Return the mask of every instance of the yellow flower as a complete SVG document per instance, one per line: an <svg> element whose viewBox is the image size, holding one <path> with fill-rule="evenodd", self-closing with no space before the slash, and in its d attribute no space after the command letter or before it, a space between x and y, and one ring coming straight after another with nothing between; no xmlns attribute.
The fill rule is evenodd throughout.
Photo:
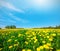
<svg viewBox="0 0 60 51"><path fill-rule="evenodd" d="M24 48L22 51L26 51Z"/></svg>
<svg viewBox="0 0 60 51"><path fill-rule="evenodd" d="M53 41L53 38L49 38L49 41Z"/></svg>
<svg viewBox="0 0 60 51"><path fill-rule="evenodd" d="M60 51L60 49L56 50L59 51Z"/></svg>
<svg viewBox="0 0 60 51"><path fill-rule="evenodd" d="M31 51L31 49L26 49L28 50L23 49L22 51Z"/></svg>
<svg viewBox="0 0 60 51"><path fill-rule="evenodd" d="M11 38L14 38L16 36L11 36Z"/></svg>
<svg viewBox="0 0 60 51"><path fill-rule="evenodd" d="M24 34L31 34L32 31L30 30L31 31L28 31Z"/></svg>
<svg viewBox="0 0 60 51"><path fill-rule="evenodd" d="M41 35L40 34L40 36L41 36Z"/></svg>
<svg viewBox="0 0 60 51"><path fill-rule="evenodd" d="M42 49L45 47L41 46L38 48Z"/></svg>
<svg viewBox="0 0 60 51"><path fill-rule="evenodd" d="M54 48L50 47L50 51L54 50L52 49Z"/></svg>
<svg viewBox="0 0 60 51"><path fill-rule="evenodd" d="M23 34L18 34L18 38L19 37Z"/></svg>
<svg viewBox="0 0 60 51"><path fill-rule="evenodd" d="M27 51L31 51L31 49L27 49Z"/></svg>
<svg viewBox="0 0 60 51"><path fill-rule="evenodd" d="M40 48L37 48L37 51L40 51Z"/></svg>
<svg viewBox="0 0 60 51"><path fill-rule="evenodd" d="M49 46L51 46L51 44L49 43L46 44Z"/></svg>
<svg viewBox="0 0 60 51"><path fill-rule="evenodd" d="M47 32L45 35L49 35Z"/></svg>
<svg viewBox="0 0 60 51"><path fill-rule="evenodd" d="M14 46L18 46L18 44L14 44Z"/></svg>
<svg viewBox="0 0 60 51"><path fill-rule="evenodd" d="M49 46L48 45L44 45L43 44L44 48L49 49Z"/></svg>
<svg viewBox="0 0 60 51"><path fill-rule="evenodd" d="M27 40L26 42L25 40L25 44L28 44Z"/></svg>
<svg viewBox="0 0 60 51"><path fill-rule="evenodd" d="M34 43L38 42L37 41L37 39L35 39Z"/></svg>
<svg viewBox="0 0 60 51"><path fill-rule="evenodd" d="M56 34L52 34L52 36L56 36Z"/></svg>
<svg viewBox="0 0 60 51"><path fill-rule="evenodd" d="M13 40L11 39L10 39L6 42L11 42Z"/></svg>
<svg viewBox="0 0 60 51"><path fill-rule="evenodd" d="M29 40L29 38L26 39Z"/></svg>
<svg viewBox="0 0 60 51"><path fill-rule="evenodd" d="M46 32L44 29L43 32Z"/></svg>
<svg viewBox="0 0 60 51"><path fill-rule="evenodd" d="M8 47L10 48L9 49L13 47L12 45Z"/></svg>
<svg viewBox="0 0 60 51"><path fill-rule="evenodd" d="M30 38L32 36L30 35L27 37Z"/></svg>
<svg viewBox="0 0 60 51"><path fill-rule="evenodd" d="M42 41L42 43L45 43L45 41Z"/></svg>
<svg viewBox="0 0 60 51"><path fill-rule="evenodd" d="M46 37L49 38L49 36Z"/></svg>
<svg viewBox="0 0 60 51"><path fill-rule="evenodd" d="M35 32L32 32L33 35L35 35Z"/></svg>
<svg viewBox="0 0 60 51"><path fill-rule="evenodd" d="M36 39L36 35L35 37L32 38L35 39Z"/></svg>
<svg viewBox="0 0 60 51"><path fill-rule="evenodd" d="M0 48L0 51L3 49L4 48Z"/></svg>
<svg viewBox="0 0 60 51"><path fill-rule="evenodd" d="M39 50L44 49L44 47L43 46L39 46L37 49L37 51L41 51Z"/></svg>

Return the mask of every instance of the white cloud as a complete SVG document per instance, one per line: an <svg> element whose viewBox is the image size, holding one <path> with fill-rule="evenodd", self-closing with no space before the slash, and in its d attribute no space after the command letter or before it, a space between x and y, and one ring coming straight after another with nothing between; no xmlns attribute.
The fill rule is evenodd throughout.
<svg viewBox="0 0 60 51"><path fill-rule="evenodd" d="M14 16L12 13L9 13L9 16L13 19L17 21L21 21L19 22L25 23L29 22L29 21L22 19L19 17Z"/></svg>
<svg viewBox="0 0 60 51"><path fill-rule="evenodd" d="M24 12L24 11L15 7L15 6L8 2L2 1L0 1L0 7L5 7L18 12Z"/></svg>
<svg viewBox="0 0 60 51"><path fill-rule="evenodd" d="M57 6L57 2L59 1L56 0L30 0L29 3L33 9L37 9L44 10L48 10L52 9Z"/></svg>
<svg viewBox="0 0 60 51"><path fill-rule="evenodd" d="M1 22L6 23L8 21L10 23L16 23L16 21L11 19L5 19L7 18L0 15L0 23L3 23Z"/></svg>
<svg viewBox="0 0 60 51"><path fill-rule="evenodd" d="M16 23L16 21L15 20L7 19L9 20L1 19L0 20L0 24L3 23L4 24L5 23ZM9 22L7 22L7 21L8 21Z"/></svg>

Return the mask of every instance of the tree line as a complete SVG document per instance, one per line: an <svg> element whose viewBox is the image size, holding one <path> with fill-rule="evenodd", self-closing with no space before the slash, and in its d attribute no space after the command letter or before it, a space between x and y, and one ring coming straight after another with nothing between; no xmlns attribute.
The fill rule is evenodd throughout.
<svg viewBox="0 0 60 51"><path fill-rule="evenodd" d="M60 25L57 26L53 27L52 26L46 27L34 28L31 29L60 29ZM9 25L5 26L5 29L16 29L16 26L14 25ZM0 29L2 29L1 27ZM22 28L21 27L21 29L22 29Z"/></svg>
<svg viewBox="0 0 60 51"><path fill-rule="evenodd" d="M60 25L54 27L52 26L46 27L34 28L32 29L60 29Z"/></svg>
<svg viewBox="0 0 60 51"><path fill-rule="evenodd" d="M9 25L5 26L5 29L16 29L16 26L14 25ZM2 29L1 27L0 29Z"/></svg>

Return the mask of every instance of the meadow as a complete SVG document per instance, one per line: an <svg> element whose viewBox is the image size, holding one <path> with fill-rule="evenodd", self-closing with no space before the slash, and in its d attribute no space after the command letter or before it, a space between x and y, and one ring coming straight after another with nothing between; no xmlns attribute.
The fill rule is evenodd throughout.
<svg viewBox="0 0 60 51"><path fill-rule="evenodd" d="M60 29L3 29L5 30L0 30L0 51L60 51Z"/></svg>

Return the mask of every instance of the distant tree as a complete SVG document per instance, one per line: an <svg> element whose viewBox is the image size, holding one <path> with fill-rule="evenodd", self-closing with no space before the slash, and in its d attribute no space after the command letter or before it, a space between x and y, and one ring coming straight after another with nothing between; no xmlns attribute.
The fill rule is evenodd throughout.
<svg viewBox="0 0 60 51"><path fill-rule="evenodd" d="M59 26L56 26L56 28L60 28L60 24Z"/></svg>
<svg viewBox="0 0 60 51"><path fill-rule="evenodd" d="M9 29L9 26L4 27L7 29Z"/></svg>
<svg viewBox="0 0 60 51"><path fill-rule="evenodd" d="M44 27L34 28L32 29L60 29L60 25L56 26L55 27L53 26Z"/></svg>
<svg viewBox="0 0 60 51"><path fill-rule="evenodd" d="M0 29L2 29L1 27Z"/></svg>
<svg viewBox="0 0 60 51"><path fill-rule="evenodd" d="M9 25L11 26L7 26L4 28L9 29L15 29L17 27L14 25Z"/></svg>
<svg viewBox="0 0 60 51"><path fill-rule="evenodd" d="M15 25L11 25L10 28L13 29L17 27Z"/></svg>

